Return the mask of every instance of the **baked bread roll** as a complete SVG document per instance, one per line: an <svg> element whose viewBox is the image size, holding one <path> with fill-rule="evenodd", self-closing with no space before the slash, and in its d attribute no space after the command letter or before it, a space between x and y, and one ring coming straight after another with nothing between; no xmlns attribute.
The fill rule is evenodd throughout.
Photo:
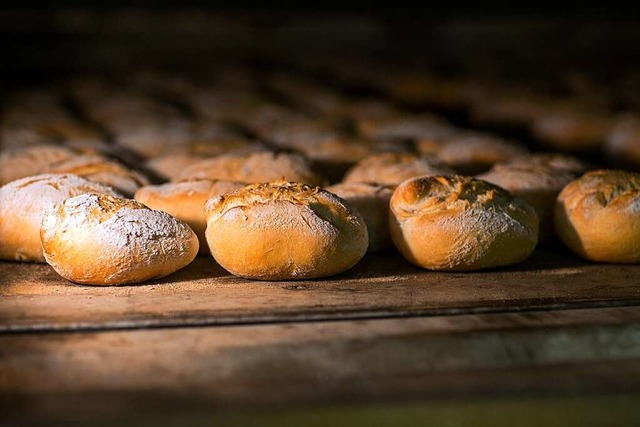
<svg viewBox="0 0 640 427"><path fill-rule="evenodd" d="M558 153L538 153L530 153L523 155L518 155L496 165L508 167L533 167L538 166L545 167L549 167L559 171L577 176L581 175L588 171L592 166L574 156Z"/></svg>
<svg viewBox="0 0 640 427"><path fill-rule="evenodd" d="M612 125L611 117L604 111L592 110L578 105L574 106L562 105L556 108L550 108L542 115L538 116L531 126L533 136L547 146L555 150L570 152L594 152L600 149Z"/></svg>
<svg viewBox="0 0 640 427"><path fill-rule="evenodd" d="M103 195L86 194L67 199L51 208L44 215L40 236L46 261L63 277L73 282L94 285L118 285L136 283L166 276L188 265L198 253L198 240L193 231L186 225L164 212L152 210L135 201Z"/></svg>
<svg viewBox="0 0 640 427"><path fill-rule="evenodd" d="M140 187L149 184L149 181L141 174L132 170L121 164L98 156L90 156L78 156L50 165L47 169L47 173L67 173L77 175L91 181L108 185L127 197L132 197Z"/></svg>
<svg viewBox="0 0 640 427"><path fill-rule="evenodd" d="M405 153L382 153L369 156L359 162L348 171L344 177L343 182L353 183L354 182L367 182L395 186L408 179L419 176L432 175L453 174L453 171L432 157L421 157L413 154Z"/></svg>
<svg viewBox="0 0 640 427"><path fill-rule="evenodd" d="M69 148L53 145L37 145L21 149L10 150L0 153L0 185L22 178L45 173L50 165L74 157L77 153Z"/></svg>
<svg viewBox="0 0 640 427"><path fill-rule="evenodd" d="M74 175L64 174L43 174L17 180L0 187L0 258L10 260L44 262L40 237L40 228L44 212L56 203L71 197L87 193L119 196L116 192L109 187L89 181Z"/></svg>
<svg viewBox="0 0 640 427"><path fill-rule="evenodd" d="M496 163L505 161L515 156L522 155L528 151L525 148L517 144L492 135L476 133L468 133L454 137L448 140L437 153L437 156L443 163L461 173L471 175L483 172L487 170Z"/></svg>
<svg viewBox="0 0 640 427"><path fill-rule="evenodd" d="M631 168L636 170L640 170L640 114L626 114L618 118L607 137L606 152L609 158L613 163L622 167Z"/></svg>
<svg viewBox="0 0 640 427"><path fill-rule="evenodd" d="M200 244L200 253L205 254L209 253L209 249L205 239L206 220L204 209L206 201L213 197L235 191L245 186L245 184L231 181L193 180L192 181L174 182L154 186L150 185L140 188L135 194L135 199L152 209L166 212L188 225L198 237Z"/></svg>
<svg viewBox="0 0 640 427"><path fill-rule="evenodd" d="M556 198L564 186L577 177L573 174L547 166L534 163L527 165L504 163L506 164L497 164L488 172L475 177L501 187L530 204L536 211L539 221L539 242L550 241L554 234L553 215Z"/></svg>
<svg viewBox="0 0 640 427"><path fill-rule="evenodd" d="M308 161L302 156L296 154L263 152L244 155L225 155L203 160L186 168L175 180L179 181L193 179L204 179L234 181L246 183L268 182L281 179L299 182L311 185L323 185L327 182L325 178L313 171Z"/></svg>
<svg viewBox="0 0 640 427"><path fill-rule="evenodd" d="M393 241L405 258L415 265L432 270L458 271L477 270L514 264L524 260L531 254L537 244L538 232L538 220L534 209L525 202L513 196L503 189L481 180L460 176L434 176L415 178L404 182L395 190L390 203L390 230Z"/></svg>
<svg viewBox="0 0 640 427"><path fill-rule="evenodd" d="M234 275L253 279L266 280L308 279L338 274L354 266L365 254L368 244L367 227L361 215L337 196L320 188L297 183L280 181L271 183L249 185L238 191L210 199L205 206L207 221L206 237L211 253L218 263Z"/></svg>
<svg viewBox="0 0 640 427"><path fill-rule="evenodd" d="M202 161L203 157L185 154L169 154L164 156L153 158L145 162L144 167L161 178L168 180L176 181L178 179L185 169Z"/></svg>
<svg viewBox="0 0 640 427"><path fill-rule="evenodd" d="M367 226L369 241L368 252L377 252L392 247L392 244L389 232L389 204L393 191L392 187L374 184L364 183L339 183L326 188L326 190L339 196L358 211L362 216Z"/></svg>
<svg viewBox="0 0 640 427"><path fill-rule="evenodd" d="M559 194L555 208L555 228L562 241L575 253L587 259L601 262L640 263L640 174L615 170L598 170L589 172L566 186Z"/></svg>

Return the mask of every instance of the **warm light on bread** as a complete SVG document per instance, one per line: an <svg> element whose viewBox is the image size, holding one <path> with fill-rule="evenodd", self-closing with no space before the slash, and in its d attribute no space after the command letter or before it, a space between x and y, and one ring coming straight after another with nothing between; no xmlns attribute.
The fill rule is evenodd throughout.
<svg viewBox="0 0 640 427"><path fill-rule="evenodd" d="M393 241L402 254L412 263L426 269L453 271L476 270L514 264L527 258L536 246L538 234L538 220L534 209L525 202L514 197L505 190L484 181L462 176L436 176L417 178L405 181L395 191L391 200L390 230Z"/></svg>
<svg viewBox="0 0 640 427"><path fill-rule="evenodd" d="M588 173L567 185L558 196L555 208L555 228L562 241L575 253L590 260L603 262L640 263L640 174L617 170L596 170Z"/></svg>
<svg viewBox="0 0 640 427"><path fill-rule="evenodd" d="M198 251L198 240L193 231L186 225L164 212L152 210L133 200L101 195L82 195L67 199L48 210L43 219L40 236L46 261L64 278L77 283L95 285L118 285L136 283L168 275L189 264L195 257Z"/></svg>
<svg viewBox="0 0 640 427"><path fill-rule="evenodd" d="M235 192L210 199L205 208L207 219L206 238L212 254L218 263L234 275L262 280L308 279L333 275L344 271L355 265L365 254L368 244L367 228L361 215L337 196L320 188L292 182L278 181L278 182L250 185Z"/></svg>

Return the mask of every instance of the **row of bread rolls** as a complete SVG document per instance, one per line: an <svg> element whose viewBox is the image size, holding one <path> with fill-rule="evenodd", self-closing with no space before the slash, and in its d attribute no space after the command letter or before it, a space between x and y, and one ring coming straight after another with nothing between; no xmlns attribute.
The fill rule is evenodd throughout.
<svg viewBox="0 0 640 427"><path fill-rule="evenodd" d="M0 188L0 258L24 261L46 261L62 276L74 282L104 285L133 283L165 276L189 264L205 244L217 262L233 274L254 279L273 280L316 278L340 273L356 264L368 249L371 241L376 249L385 246L390 238L405 258L418 266L434 270L459 271L483 269L514 264L527 258L537 245L539 229L538 209L500 187L483 180L457 175L420 176L403 181L392 193L390 188L367 184L343 184L329 188L345 198L321 188L285 181L243 186L230 182L195 181L158 189L142 188L136 196L153 206L166 204L157 194L184 198L189 203L167 204L165 209L175 215L152 209L137 201L122 198L110 188L73 175L45 174L16 180ZM588 173L564 186L555 203L555 227L562 241L576 253L588 259L607 262L640 262L640 176L629 172L600 170Z"/></svg>

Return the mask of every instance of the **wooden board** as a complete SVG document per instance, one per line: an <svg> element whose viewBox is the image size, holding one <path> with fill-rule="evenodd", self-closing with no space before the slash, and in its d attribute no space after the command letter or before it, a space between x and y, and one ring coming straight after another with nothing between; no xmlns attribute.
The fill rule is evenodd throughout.
<svg viewBox="0 0 640 427"><path fill-rule="evenodd" d="M505 313L371 320L297 323L291 324L231 326L98 332L9 334L0 336L0 396L101 396L104 400L179 396L223 406L358 401L365 399L401 400L411 397L432 398L553 393L640 392L640 310L634 307L547 312Z"/></svg>
<svg viewBox="0 0 640 427"><path fill-rule="evenodd" d="M208 257L200 257L189 267L164 279L134 286L114 287L95 287L75 285L62 279L47 265L1 262L0 267L0 332L111 329L253 323L392 317L423 315L452 314L631 305L640 304L640 265L612 265L588 263L563 252L537 251L527 262L508 268L485 272L463 273L430 272L413 267L396 254L369 255L355 268L339 276L321 280L286 282L265 282L251 281L231 276Z"/></svg>

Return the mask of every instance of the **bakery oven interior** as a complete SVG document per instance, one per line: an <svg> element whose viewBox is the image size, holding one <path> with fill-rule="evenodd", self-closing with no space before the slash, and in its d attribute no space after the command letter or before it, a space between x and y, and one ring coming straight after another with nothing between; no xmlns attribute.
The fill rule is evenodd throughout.
<svg viewBox="0 0 640 427"><path fill-rule="evenodd" d="M595 6L567 16L561 5L510 10L495 6L356 7L313 4L276 9L229 3L167 2L79 4L40 9L16 2L0 12L0 32L3 38L1 152L51 143L90 156L100 155L123 164L154 185L182 176L190 161L231 152L273 151L302 154L333 184L341 181L356 162L373 153L392 152L437 157L444 166L468 175L485 173L495 163L516 155L531 164L539 152L558 152L578 158L588 168L640 169L640 27L630 6ZM129 423L189 423L312 422L315 416L334 422L368 423L385 412L395 426L418 419L476 425L479 418L496 421L492 414L523 413L522 426L542 412L550 421L577 425L588 417L606 425L615 410L627 426L639 421L640 353L639 267L589 263L575 256L553 235L522 265L480 273L428 273L410 266L394 250L368 255L354 271L322 281L266 282L235 281L203 255L185 271L146 286L93 289L67 283L43 266L0 262L0 407L10 425L38 425L45 421L95 421L97 416ZM123 183L123 192L134 194L137 178ZM454 134L469 143L451 143ZM143 353L156 351L157 362Z"/></svg>

